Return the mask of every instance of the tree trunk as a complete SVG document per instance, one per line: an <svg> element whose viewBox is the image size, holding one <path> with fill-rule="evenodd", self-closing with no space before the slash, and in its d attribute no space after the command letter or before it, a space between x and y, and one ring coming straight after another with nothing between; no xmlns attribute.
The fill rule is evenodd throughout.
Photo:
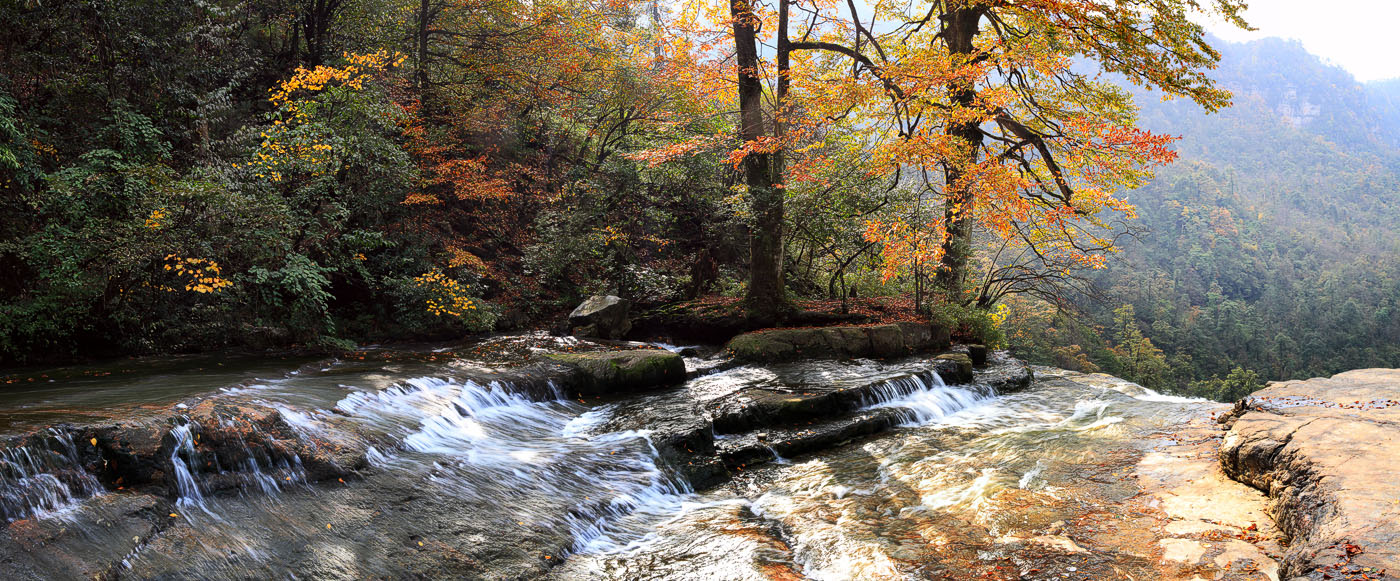
<svg viewBox="0 0 1400 581"><path fill-rule="evenodd" d="M954 157L947 162L945 172L945 208L943 220L946 235L942 245L943 254L937 275L945 300L959 304L964 302L963 292L972 253L972 234L974 223L973 193L963 181L969 167L977 162L983 140L983 134L975 121L949 123L944 132L956 146ZM964 65L972 58L975 50L974 41L985 9L968 0L953 0L942 18L948 50L955 64ZM973 81L960 79L949 83L947 87L949 98L955 107L966 109L974 107L977 94Z"/></svg>
<svg viewBox="0 0 1400 581"><path fill-rule="evenodd" d="M761 321L774 322L780 318L787 305L784 291L782 230L783 224L783 191L777 187L781 162L776 153L752 152L744 158L744 171L753 213L753 223L750 233L750 279L745 302L750 316ZM740 138L747 143L760 140L765 132L762 108L762 85L760 80L756 33L757 19L748 0L735 0L731 5L738 72L738 88L740 104Z"/></svg>
<svg viewBox="0 0 1400 581"><path fill-rule="evenodd" d="M421 0L418 17L418 28L416 32L417 39L414 81L417 91L421 108L426 108L428 85L428 75L427 71L428 59L430 22L432 17L430 0Z"/></svg>
<svg viewBox="0 0 1400 581"><path fill-rule="evenodd" d="M341 0L310 0L304 4L305 11L302 22L307 51L306 58L307 64L314 66L324 64L328 47L332 25L340 8Z"/></svg>

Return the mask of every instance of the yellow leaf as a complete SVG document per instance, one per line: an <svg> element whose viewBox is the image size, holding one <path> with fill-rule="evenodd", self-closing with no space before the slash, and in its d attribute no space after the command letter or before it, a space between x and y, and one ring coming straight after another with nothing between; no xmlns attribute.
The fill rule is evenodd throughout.
<svg viewBox="0 0 1400 581"><path fill-rule="evenodd" d="M95 437L90 440L90 441L93 446L97 446L97 440Z"/></svg>

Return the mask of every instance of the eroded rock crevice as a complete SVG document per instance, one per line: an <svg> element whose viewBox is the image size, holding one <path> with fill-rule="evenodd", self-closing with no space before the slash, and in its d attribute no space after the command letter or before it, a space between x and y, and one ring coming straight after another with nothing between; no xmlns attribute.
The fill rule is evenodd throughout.
<svg viewBox="0 0 1400 581"><path fill-rule="evenodd" d="M1400 469L1400 370L1371 369L1347 372L1332 377L1274 383L1250 397L1225 418L1228 430L1218 456L1224 473L1269 495L1272 517L1291 540L1283 565L1283 578L1378 578L1387 571L1400 572Z"/></svg>

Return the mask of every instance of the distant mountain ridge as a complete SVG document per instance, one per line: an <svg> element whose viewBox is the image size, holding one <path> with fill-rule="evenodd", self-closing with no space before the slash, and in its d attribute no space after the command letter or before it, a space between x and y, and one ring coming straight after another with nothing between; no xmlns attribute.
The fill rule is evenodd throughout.
<svg viewBox="0 0 1400 581"><path fill-rule="evenodd" d="M1368 367L1400 367L1400 207L1400 80L1363 84L1338 67L1327 64L1294 41L1266 39L1245 43L1215 42L1224 57L1214 76L1235 93L1234 106L1209 115L1189 100L1162 101L1159 95L1137 91L1141 127L1178 137L1179 161L1160 170L1156 180L1126 195L1137 207L1142 234L1094 278L1109 298L1105 302L1080 301L1091 325L1046 324L1025 349L1025 356L1063 366L1070 364L1054 346L1081 345L1090 360L1106 371L1155 387L1189 390L1194 382L1224 377L1236 367L1257 371L1263 379L1303 378ZM1155 349L1128 348L1120 344L1126 312Z"/></svg>

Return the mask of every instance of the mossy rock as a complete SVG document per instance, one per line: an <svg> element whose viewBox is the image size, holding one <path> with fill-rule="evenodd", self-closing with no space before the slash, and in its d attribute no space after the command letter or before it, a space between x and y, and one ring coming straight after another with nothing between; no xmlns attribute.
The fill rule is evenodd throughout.
<svg viewBox="0 0 1400 581"><path fill-rule="evenodd" d="M668 351L649 349L580 353L556 353L546 355L549 359L575 368L580 372L577 380L570 382L569 390L591 395L636 391L677 384L683 381L686 375L684 363L680 356Z"/></svg>
<svg viewBox="0 0 1400 581"><path fill-rule="evenodd" d="M966 384L973 382L973 361L967 353L945 353L935 357L935 368L946 384Z"/></svg>
<svg viewBox="0 0 1400 581"><path fill-rule="evenodd" d="M933 328L927 325L914 323L897 323L884 325L778 329L743 334L733 338L725 348L731 356L741 361L766 362L784 361L805 357L898 357L925 350L947 348L948 334L946 330Z"/></svg>
<svg viewBox="0 0 1400 581"><path fill-rule="evenodd" d="M797 348L776 332L757 332L740 335L731 340L725 348L737 359L755 361L779 361L795 358L797 354Z"/></svg>

